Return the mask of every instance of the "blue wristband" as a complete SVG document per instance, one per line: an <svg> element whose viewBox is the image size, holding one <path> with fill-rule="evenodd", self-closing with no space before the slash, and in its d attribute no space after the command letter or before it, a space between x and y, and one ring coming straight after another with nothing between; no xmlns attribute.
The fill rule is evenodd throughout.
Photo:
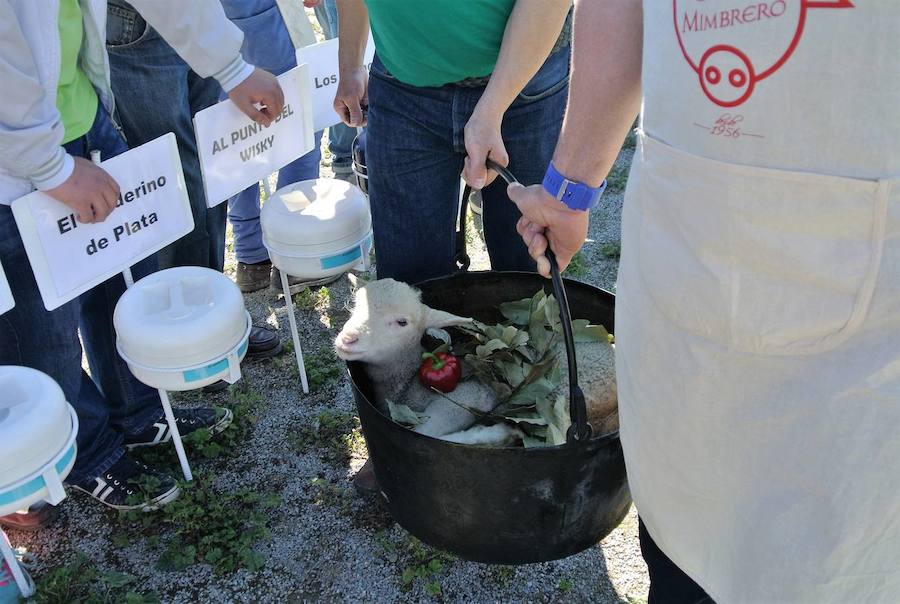
<svg viewBox="0 0 900 604"><path fill-rule="evenodd" d="M599 187L594 188L582 183L569 180L559 173L551 161L542 183L544 190L570 208L576 210L586 211L596 207L607 185L606 179Z"/></svg>

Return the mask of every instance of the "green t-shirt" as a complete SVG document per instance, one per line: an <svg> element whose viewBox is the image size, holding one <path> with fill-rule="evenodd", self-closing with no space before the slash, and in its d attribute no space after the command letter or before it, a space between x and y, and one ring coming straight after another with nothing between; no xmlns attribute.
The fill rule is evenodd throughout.
<svg viewBox="0 0 900 604"><path fill-rule="evenodd" d="M378 55L391 74L402 82L416 86L439 86L471 78L483 77L491 74L495 66L506 25L516 0L365 0L369 11L371 27Z"/></svg>
<svg viewBox="0 0 900 604"><path fill-rule="evenodd" d="M87 133L92 126L98 105L97 95L88 77L80 67L78 61L84 34L84 27L82 14L78 0L61 0L58 20L61 46L61 64L56 103L65 130L63 145Z"/></svg>

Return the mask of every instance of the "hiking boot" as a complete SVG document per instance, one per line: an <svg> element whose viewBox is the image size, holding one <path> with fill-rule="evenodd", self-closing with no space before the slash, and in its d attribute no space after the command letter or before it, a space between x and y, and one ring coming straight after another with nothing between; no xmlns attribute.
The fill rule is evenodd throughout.
<svg viewBox="0 0 900 604"><path fill-rule="evenodd" d="M0 526L11 529L28 532L33 532L44 528L56 520L59 514L58 508L45 502L40 502L31 506L26 510L18 511L4 516L0 516Z"/></svg>
<svg viewBox="0 0 900 604"><path fill-rule="evenodd" d="M178 497L180 490L175 480L167 474L149 467L125 453L116 463L100 476L88 482L71 484L72 488L86 493L101 503L113 509L125 511L139 510L144 511L153 511L174 500Z"/></svg>
<svg viewBox="0 0 900 604"><path fill-rule="evenodd" d="M233 413L228 409L220 407L204 407L190 409L174 408L173 412L179 432L182 438L200 429L206 428L211 435L221 433L232 423ZM125 435L125 449L133 449L141 447L154 446L171 440L171 431L163 412L159 417L149 426L139 433L134 435Z"/></svg>
<svg viewBox="0 0 900 604"><path fill-rule="evenodd" d="M329 284L339 279L343 275L341 274L331 276L317 279L304 279L292 276L288 276L289 291L292 296L308 288L321 286ZM282 294L282 286L280 272L278 268L273 267L271 273L271 287Z"/></svg>
<svg viewBox="0 0 900 604"><path fill-rule="evenodd" d="M242 262L238 262L236 274L236 283L240 291L244 293L251 293L263 289L269 285L272 269L272 265L270 261L265 261L261 263L248 264Z"/></svg>

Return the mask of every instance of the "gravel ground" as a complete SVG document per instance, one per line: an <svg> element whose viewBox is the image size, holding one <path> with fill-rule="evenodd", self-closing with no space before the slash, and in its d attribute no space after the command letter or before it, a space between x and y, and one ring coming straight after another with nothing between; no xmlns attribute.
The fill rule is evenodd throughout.
<svg viewBox="0 0 900 604"><path fill-rule="evenodd" d="M240 397L257 392L260 400L245 410L246 435L227 445L218 457L207 459L191 448L194 469L221 498L242 490L277 494L272 505L252 504L231 510L242 519L257 511L269 532L253 539L251 547L265 558L261 569L217 572L204 561L194 563L181 570L160 570L159 558L166 549L178 551L187 547L186 542L208 530L203 515L187 537L175 535L172 522L161 513L145 515L140 523L115 515L76 492L63 504L61 518L51 527L35 534L9 532L13 544L38 556L36 575L51 601L73 601L77 590L61 596L59 583L89 581L98 601L123 601L124 590L116 591L113 571L130 575L126 589L155 596L162 602L557 602L646 602L648 580L638 547L636 514L632 510L621 526L596 547L562 561L518 567L504 567L470 563L444 555L414 541L375 501L355 495L349 480L364 461L365 451L351 422L335 440L301 437L325 410L352 419L355 409L348 382L341 371L327 372L335 361L315 352L326 349L348 314L349 283L343 279L305 298L297 313L304 351L326 361L307 361L324 372L323 383L303 396L291 356L244 365L242 385L238 392L201 396L188 394L175 397L179 404L210 403L233 406ZM606 289L614 289L624 169L630 164L631 150L624 149L602 205L593 214L589 238L573 276ZM252 317L277 329L286 345L291 340L283 302L269 290L245 296ZM77 572L65 575L79 551L88 557L101 578ZM489 268L479 235L473 237L473 270ZM233 274L234 260L229 244L229 272Z"/></svg>

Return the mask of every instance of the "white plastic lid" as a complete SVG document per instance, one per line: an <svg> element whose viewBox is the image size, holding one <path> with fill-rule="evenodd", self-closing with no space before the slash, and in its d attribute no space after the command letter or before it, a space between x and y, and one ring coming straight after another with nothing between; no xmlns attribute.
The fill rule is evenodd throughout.
<svg viewBox="0 0 900 604"><path fill-rule="evenodd" d="M344 181L333 179L314 179L295 183L277 190L263 205L260 220L266 246L274 251L290 255L292 251L307 254L313 251L325 253L350 246L362 240L371 229L371 219L368 200L359 188Z"/></svg>
<svg viewBox="0 0 900 604"><path fill-rule="evenodd" d="M246 329L246 316L243 298L237 286L228 277L214 270L198 267L177 267L157 272L142 279L121 296L114 313L114 322L120 351L126 359L147 367L162 369L180 369L194 366L227 353L242 339Z"/></svg>
<svg viewBox="0 0 900 604"><path fill-rule="evenodd" d="M47 375L34 369L16 366L0 366L0 488L14 483L42 469L57 455L66 444L71 434L72 424L68 405L61 389L55 381Z"/></svg>

